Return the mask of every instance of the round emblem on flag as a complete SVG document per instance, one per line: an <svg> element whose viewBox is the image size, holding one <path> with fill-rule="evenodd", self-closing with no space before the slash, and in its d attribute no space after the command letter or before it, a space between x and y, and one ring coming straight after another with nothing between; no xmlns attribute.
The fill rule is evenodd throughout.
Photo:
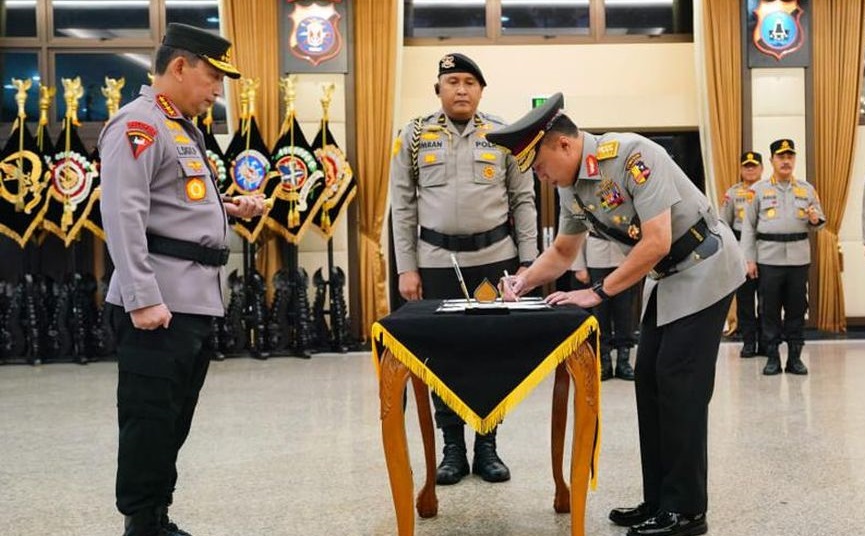
<svg viewBox="0 0 865 536"><path fill-rule="evenodd" d="M307 166L303 159L293 154L282 156L278 161L276 166L281 178L282 187L287 190L300 190L310 174Z"/></svg>
<svg viewBox="0 0 865 536"><path fill-rule="evenodd" d="M58 153L53 160L51 167L51 175L52 185L57 193L69 201L72 205L76 205L87 198L90 192L95 174L91 164L86 158L74 151Z"/></svg>
<svg viewBox="0 0 865 536"><path fill-rule="evenodd" d="M252 149L243 151L237 156L233 163L231 170L233 180L239 189L245 192L253 192L257 191L263 182L269 170L270 166L268 161L263 154L258 151Z"/></svg>
<svg viewBox="0 0 865 536"><path fill-rule="evenodd" d="M190 201L199 201L205 198L206 194L206 185L204 181L201 177L193 177L187 180L185 188L187 197Z"/></svg>

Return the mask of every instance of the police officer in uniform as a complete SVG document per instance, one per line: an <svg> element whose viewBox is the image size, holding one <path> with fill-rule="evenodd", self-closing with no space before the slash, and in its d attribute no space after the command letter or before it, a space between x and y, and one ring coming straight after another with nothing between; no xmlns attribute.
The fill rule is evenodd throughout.
<svg viewBox="0 0 865 536"><path fill-rule="evenodd" d="M775 375L781 372L779 346L783 338L787 343L788 354L785 372L804 376L809 371L801 359L801 352L804 345L804 318L807 308L807 285L810 256L809 233L825 226L825 218L816 192L811 184L795 179L794 172L796 157L794 141L790 139L780 139L771 143L770 149L773 172L771 179L758 182L753 186L754 200L748 207L742 233L742 244L747 260L749 277L759 277L759 291L761 299L761 326L768 359L763 371L764 375Z"/></svg>
<svg viewBox="0 0 865 536"><path fill-rule="evenodd" d="M468 57L456 53L445 55L438 63L438 80L434 87L443 107L438 112L410 121L396 141L390 179L394 243L400 293L406 300L459 298L463 296L452 267L451 254L458 259L467 288L473 289L485 279L497 282L504 271L515 273L531 263L537 255L537 234L533 184L530 176L519 171L514 159L484 138L489 131L506 125L502 120L477 110L486 83L480 68ZM435 419L444 436L444 456L437 472L437 484L456 484L469 472L462 420L434 393ZM472 471L491 483L510 479L510 471L496 454L496 430L486 435L476 435Z"/></svg>
<svg viewBox="0 0 865 536"><path fill-rule="evenodd" d="M629 362L630 350L635 343L632 313L636 296L636 287L630 288L600 303L593 308L593 313L597 318L600 326L601 382L614 377L629 381L634 381L634 371ZM583 283L591 285L604 278L614 271L624 260L625 256L620 247L612 241L597 232L589 232L573 266L576 278ZM616 366L613 370L611 352L614 347L616 351Z"/></svg>
<svg viewBox="0 0 865 536"><path fill-rule="evenodd" d="M740 156L740 176L742 180L729 188L725 194L721 210L721 216L733 230L737 239L741 240L741 231L747 208L752 203L754 196L753 185L761 178L763 169L761 153L747 151ZM750 358L758 355L759 329L755 306L758 287L758 278L749 276L736 293L736 308L739 330L743 340L743 347L740 352L740 358Z"/></svg>
<svg viewBox="0 0 865 536"><path fill-rule="evenodd" d="M98 142L102 161L102 213L109 251L115 267L106 299L117 342L118 374L117 403L119 434L116 505L125 516L125 536L178 536L189 535L169 520L168 511L177 479L176 458L189 432L193 414L214 348L211 343L212 318L224 315L221 266L227 261L228 217L251 217L262 213L263 202L260 197L243 197L222 201L207 162L203 137L191 120L205 111L223 93L223 77L239 78L240 74L230 61L228 41L205 30L181 24L170 24L155 57L155 75L152 86L142 86L139 97L125 106L106 124Z"/></svg>
<svg viewBox="0 0 865 536"><path fill-rule="evenodd" d="M588 289L554 293L545 298L549 304L575 304L588 309L624 291L648 275L644 289L643 314L635 370L642 467L644 502L633 508L614 508L609 517L616 525L629 526L628 536L675 536L704 534L707 529L707 420L722 329L733 293L744 279L745 265L738 243L727 225L718 219L707 199L660 146L641 136L629 133L611 133L598 136L580 130L560 109L564 100L560 92L511 127L489 134L487 139L510 149L522 169L533 168L539 180L558 186L561 203L559 233L553 244L524 273L506 278L501 283L508 300L558 276L572 264L588 229L626 246L628 254L618 268Z"/></svg>

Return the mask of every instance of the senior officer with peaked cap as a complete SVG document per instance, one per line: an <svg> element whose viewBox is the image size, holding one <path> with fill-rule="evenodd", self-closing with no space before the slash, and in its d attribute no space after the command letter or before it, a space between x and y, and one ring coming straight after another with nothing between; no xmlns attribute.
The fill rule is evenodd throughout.
<svg viewBox="0 0 865 536"><path fill-rule="evenodd" d="M442 104L439 111L410 121L396 141L390 179L394 244L400 294L407 300L461 298L462 294L452 269L452 254L458 258L466 284L472 289L484 280L497 281L504 270L516 272L532 262L537 255L536 213L532 178L518 169L514 158L484 138L492 130L506 125L501 119L477 110L486 82L478 65L464 54L452 53L442 57L438 64L438 79L433 87ZM462 419L437 396L433 395L436 423L444 435L443 459L437 470L437 483L441 485L457 484L469 471ZM486 435L476 434L471 471L490 483L510 480L509 469L497 454L496 434L494 430Z"/></svg>
<svg viewBox="0 0 865 536"><path fill-rule="evenodd" d="M117 343L118 375L117 404L119 431L116 506L125 516L125 536L189 536L167 518L177 478L176 457L189 432L192 418L213 351L211 334L214 317L223 316L222 267L228 259L228 216L244 218L262 214L263 198L254 196L222 200L206 159L205 140L191 119L205 112L223 93L223 78L241 76L229 59L230 42L201 28L171 23L155 57L155 75L152 86L142 86L138 98L121 108L102 130L98 145L102 160L102 214L109 252L115 267L106 300Z"/></svg>
<svg viewBox="0 0 865 536"><path fill-rule="evenodd" d="M733 293L744 279L745 267L742 254L730 228L718 219L707 199L660 146L633 133L611 133L597 136L581 130L561 111L563 96L559 93L510 127L489 134L487 139L510 149L523 169L533 168L539 180L557 186L562 205L558 233L553 244L526 271L501 282L508 300L555 278L569 268L589 228L627 247L626 260L610 274L587 289L550 294L546 299L549 304L575 304L587 309L625 290L646 276L643 314L635 371L643 482L643 502L636 507L612 509L609 517L616 525L629 526L629 536L674 536L702 534L707 531L707 420L722 329Z"/></svg>

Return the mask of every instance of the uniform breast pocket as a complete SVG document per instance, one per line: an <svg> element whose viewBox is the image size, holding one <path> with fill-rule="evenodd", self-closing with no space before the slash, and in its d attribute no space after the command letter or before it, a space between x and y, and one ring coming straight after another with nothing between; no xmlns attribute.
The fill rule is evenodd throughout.
<svg viewBox="0 0 865 536"><path fill-rule="evenodd" d="M494 184L501 183L504 179L505 174L504 170L502 153L498 151L489 149L474 149L473 168L473 182L477 184Z"/></svg>
<svg viewBox="0 0 865 536"><path fill-rule="evenodd" d="M768 219L772 219L777 217L778 208L779 204L777 198L768 198L762 200L760 204L760 213L762 218Z"/></svg>
<svg viewBox="0 0 865 536"><path fill-rule="evenodd" d="M440 150L435 151L423 151L418 154L418 162L419 172L418 181L419 187L425 188L446 185L447 179L445 167L444 152Z"/></svg>
<svg viewBox="0 0 865 536"><path fill-rule="evenodd" d="M214 188L210 178L207 165L199 156L193 158L180 158L180 176L177 182L178 188L178 198L183 202L187 204L202 204L213 203L215 195L208 195L208 190Z"/></svg>
<svg viewBox="0 0 865 536"><path fill-rule="evenodd" d="M794 200L795 211L798 219L808 219L808 215L807 210L810 205L810 200L807 198L796 197Z"/></svg>

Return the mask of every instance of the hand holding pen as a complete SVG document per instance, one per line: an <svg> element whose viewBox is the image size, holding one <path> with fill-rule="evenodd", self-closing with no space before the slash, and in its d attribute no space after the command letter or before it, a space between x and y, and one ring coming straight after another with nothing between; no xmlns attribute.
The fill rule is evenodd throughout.
<svg viewBox="0 0 865 536"><path fill-rule="evenodd" d="M505 301L519 301L522 291L525 287L525 280L519 275L510 276L505 269L500 285L502 294L502 299Z"/></svg>

